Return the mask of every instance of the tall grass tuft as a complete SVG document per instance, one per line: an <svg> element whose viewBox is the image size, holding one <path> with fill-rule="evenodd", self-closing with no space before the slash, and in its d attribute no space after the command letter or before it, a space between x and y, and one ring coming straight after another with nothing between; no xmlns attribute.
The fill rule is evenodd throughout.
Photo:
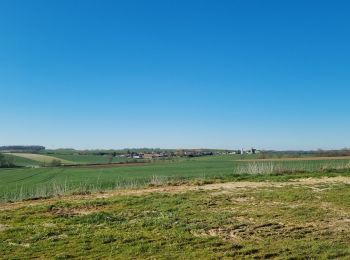
<svg viewBox="0 0 350 260"><path fill-rule="evenodd" d="M241 166L236 168L236 174L269 174L273 173L276 169L276 164L272 162L265 163L257 162L253 162L251 163L250 163L242 165Z"/></svg>
<svg viewBox="0 0 350 260"><path fill-rule="evenodd" d="M343 162L315 162L301 161L279 162L259 162L255 161L257 162L252 162L241 164L234 169L234 174L249 174L253 175L268 174L276 174L299 173L310 173L317 172L321 173L328 172L350 172L350 162L347 161Z"/></svg>

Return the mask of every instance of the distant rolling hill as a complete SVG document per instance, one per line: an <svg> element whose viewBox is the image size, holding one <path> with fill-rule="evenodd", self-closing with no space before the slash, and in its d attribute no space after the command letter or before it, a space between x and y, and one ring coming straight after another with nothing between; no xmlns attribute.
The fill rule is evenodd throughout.
<svg viewBox="0 0 350 260"><path fill-rule="evenodd" d="M23 163L26 165L31 165L31 161L37 162L42 163L49 163L53 161L53 160L57 160L61 161L62 164L74 164L74 162L51 156L39 154L23 153L5 153L6 155L11 156L23 158L29 160L31 160L29 161L25 161L25 163L22 159L22 163ZM16 157L15 159L15 164L16 162ZM21 162L20 159L19 162Z"/></svg>

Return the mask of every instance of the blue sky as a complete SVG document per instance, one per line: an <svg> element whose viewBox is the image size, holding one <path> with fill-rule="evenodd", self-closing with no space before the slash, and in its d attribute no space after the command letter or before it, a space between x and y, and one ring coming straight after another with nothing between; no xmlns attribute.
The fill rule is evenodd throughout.
<svg viewBox="0 0 350 260"><path fill-rule="evenodd" d="M306 149L350 147L350 126L348 101L350 96L350 3L346 1L281 0L269 1L232 0L212 1L195 0L143 1L117 1L77 0L31 1L5 0L0 2L0 145L21 144L40 144L52 148L64 147L85 148L157 147L166 148L226 148L255 147L265 149Z"/></svg>

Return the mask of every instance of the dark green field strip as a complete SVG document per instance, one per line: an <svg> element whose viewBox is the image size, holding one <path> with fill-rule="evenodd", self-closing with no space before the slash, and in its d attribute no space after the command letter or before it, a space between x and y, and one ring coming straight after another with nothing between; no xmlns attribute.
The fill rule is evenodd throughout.
<svg viewBox="0 0 350 260"><path fill-rule="evenodd" d="M56 171L48 172L47 174L43 175L43 177L40 181L40 183L46 183L51 181L55 179L55 178L59 178L61 181L62 177L63 176L61 176L64 171L64 169L56 169Z"/></svg>
<svg viewBox="0 0 350 260"><path fill-rule="evenodd" d="M83 164L106 164L111 162L112 163L124 162L128 160L125 158L113 158L112 162L108 156L94 155L70 155L54 154L53 156L57 157L58 158L74 162L74 163Z"/></svg>
<svg viewBox="0 0 350 260"><path fill-rule="evenodd" d="M13 158L14 162L15 165L18 166L35 166L40 164L39 162L29 159L13 155L9 155L7 154L4 156Z"/></svg>
<svg viewBox="0 0 350 260"><path fill-rule="evenodd" d="M135 166L108 168L53 168L31 169L0 170L1 181L0 186L9 183L25 181L26 183L33 184L39 183L47 178L51 178L51 174L55 174L55 179L58 180L63 181L67 180L77 182L83 182L90 181L94 182L98 180L103 181L107 181L117 179L135 179L154 176L167 177L219 177L225 175L233 175L236 167L243 164L242 162L222 161L211 161L189 160L188 161L147 164L142 166ZM323 165L318 162L313 162L309 164L301 163L303 164L293 164L290 162L283 162L284 165L305 168L311 168Z"/></svg>
<svg viewBox="0 0 350 260"><path fill-rule="evenodd" d="M59 186L68 186L64 189L72 190L82 188L95 190L114 189L118 187L139 186L143 186L149 184L155 177L155 181L169 181L181 179L210 178L226 176L232 174L234 166L232 162L225 163L219 162L204 162L192 160L186 161L147 164L142 166L133 166L109 168L74 168L62 167L58 168L22 169L0 170L0 197L5 198L17 198L16 194L21 193L21 196L36 197L36 195L30 195L38 192L38 190L44 190L43 193L50 194Z"/></svg>
<svg viewBox="0 0 350 260"><path fill-rule="evenodd" d="M37 178L37 176L44 176L50 172L52 172L56 170L52 168L42 168L38 169L28 168L16 168L14 169L0 169L0 178L1 176L0 182L0 186L5 185L16 182L31 182L34 180L40 179L42 178Z"/></svg>
<svg viewBox="0 0 350 260"><path fill-rule="evenodd" d="M0 185L6 184L18 181L22 181L31 179L32 182L41 181L46 178L45 176L52 174L56 174L58 179L66 179L67 177L73 180L75 179L80 181L84 181L88 177L96 179L101 178L119 177L128 178L133 178L156 175L165 176L174 176L181 175L185 176L202 175L206 173L215 174L218 172L231 172L233 165L232 163L226 164L221 163L212 165L213 163L190 161L182 163L171 163L149 164L141 166L130 166L126 167L104 168L46 168L34 169L26 168L22 169L0 170L1 181Z"/></svg>
<svg viewBox="0 0 350 260"><path fill-rule="evenodd" d="M1 183L0 185L7 185L13 183L25 182L26 180L30 179L30 181L36 176L42 173L39 171L35 171L37 172L29 172L21 174L16 174L10 173L10 176L6 176L2 175L1 178Z"/></svg>

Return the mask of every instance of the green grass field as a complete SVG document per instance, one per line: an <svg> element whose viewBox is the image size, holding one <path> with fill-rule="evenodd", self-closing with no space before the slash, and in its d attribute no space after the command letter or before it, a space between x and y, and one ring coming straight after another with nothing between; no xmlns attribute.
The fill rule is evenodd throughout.
<svg viewBox="0 0 350 260"><path fill-rule="evenodd" d="M266 162L241 161L238 156L212 156L188 159L183 158L137 165L112 167L93 166L0 169L0 241L1 259L83 259L88 257L92 259L263 259L271 258L286 259L350 259L350 231L349 227L350 213L350 168L348 159L320 159L307 161L293 160Z"/></svg>
<svg viewBox="0 0 350 260"><path fill-rule="evenodd" d="M20 157L10 154L5 154L3 155L7 158L11 158L16 166L24 166L26 167L39 165L39 163L40 162L36 161L26 158Z"/></svg>
<svg viewBox="0 0 350 260"><path fill-rule="evenodd" d="M252 187L236 189L200 190L181 193L159 192L134 195L121 195L108 198L86 197L76 197L37 202L32 205L25 204L15 205L0 210L0 244L1 258L8 259L190 259L350 259L350 231L349 227L350 211L350 185L341 183L309 185L304 186L292 184L283 187L254 187L254 182Z"/></svg>
<svg viewBox="0 0 350 260"><path fill-rule="evenodd" d="M321 176L339 174L345 175L349 173L348 160L287 161L274 163L268 162L252 162L236 161L237 157L223 156L189 159L180 159L172 161L158 161L142 165L105 168L101 167L78 167L34 168L0 169L0 201L13 201L36 197L43 197L75 192L82 192L108 190L129 187L143 187L155 184L162 184L180 182L187 182L249 180L264 180L268 179L281 180L286 180L292 178L312 176Z"/></svg>
<svg viewBox="0 0 350 260"><path fill-rule="evenodd" d="M110 162L113 163L125 162L129 160L125 158L116 158L115 156L111 162L109 156L93 155L88 155L68 154L55 154L54 156L60 159L67 160L75 163L82 164L106 164Z"/></svg>
<svg viewBox="0 0 350 260"><path fill-rule="evenodd" d="M40 163L48 164L54 160L60 160L62 164L71 164L72 162L67 160L61 159L56 158L58 157L52 156L39 154L25 153L8 153L5 155L18 157L30 160L39 162Z"/></svg>

